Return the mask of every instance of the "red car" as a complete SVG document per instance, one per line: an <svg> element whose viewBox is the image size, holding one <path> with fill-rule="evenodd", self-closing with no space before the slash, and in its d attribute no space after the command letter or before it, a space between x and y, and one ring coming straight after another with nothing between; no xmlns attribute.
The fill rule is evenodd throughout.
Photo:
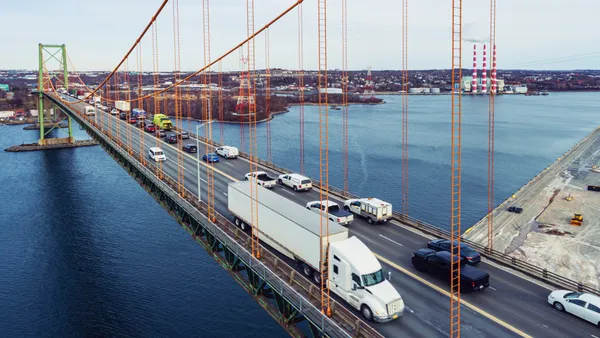
<svg viewBox="0 0 600 338"><path fill-rule="evenodd" d="M150 132L154 133L156 130L155 126L153 125L146 125L145 128L144 128L146 132Z"/></svg>
<svg viewBox="0 0 600 338"><path fill-rule="evenodd" d="M132 124L137 123L137 119L134 117L129 117L131 118L127 121Z"/></svg>

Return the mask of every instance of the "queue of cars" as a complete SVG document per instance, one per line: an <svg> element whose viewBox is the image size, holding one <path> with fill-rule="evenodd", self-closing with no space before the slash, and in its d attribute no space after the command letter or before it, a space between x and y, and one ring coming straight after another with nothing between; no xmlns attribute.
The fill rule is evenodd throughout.
<svg viewBox="0 0 600 338"><path fill-rule="evenodd" d="M366 218L367 222L373 224L386 222L391 218L392 210L391 204L374 198L350 199L344 202L343 209L336 203L332 201L311 201L306 204L306 208L317 213L325 211L331 221L343 225L348 225L352 222L355 215ZM580 318L600 327L600 297L588 293L565 290L556 290L549 294L547 300L548 304L558 311L568 313ZM444 239L436 239L427 243L427 248L422 248L413 252L411 262L417 271L425 272L450 283L451 273L451 241ZM454 250L459 250L460 260L460 287L462 292L483 291L490 286L490 274L475 267L481 260L480 253L464 243ZM313 188L312 181L307 177L297 174L281 174L275 179L270 177L265 171L246 173L246 180L256 180L266 188L272 188L277 184L295 191L307 191ZM206 162L219 162L219 156L227 159L239 157L239 152L237 148L229 146L216 147L215 153L204 154L201 159ZM150 147L148 156L158 162L167 160L165 153L158 147ZM197 146L192 144L183 144L182 149L190 154L198 151ZM156 130L151 124L145 124L144 131L155 134ZM165 133L166 141L172 141L173 135L177 144L177 134ZM517 207L510 207L508 211L519 213L524 209ZM189 138L189 134L185 132L181 139Z"/></svg>

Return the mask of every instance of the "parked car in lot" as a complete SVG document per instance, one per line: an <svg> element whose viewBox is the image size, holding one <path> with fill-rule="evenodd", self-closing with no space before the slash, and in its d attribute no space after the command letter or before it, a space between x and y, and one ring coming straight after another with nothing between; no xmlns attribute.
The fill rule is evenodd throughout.
<svg viewBox="0 0 600 338"><path fill-rule="evenodd" d="M451 257L450 252L442 251L437 252L431 249L423 248L414 252L411 260L413 265L417 270L426 272L445 280L449 283L451 278ZM465 260L461 258L460 281L461 291L465 292L472 291L482 291L489 286L489 274L465 263Z"/></svg>
<svg viewBox="0 0 600 338"><path fill-rule="evenodd" d="M238 148L230 146L220 146L222 147L217 147L215 151L216 154L228 159L233 158L237 158L239 154Z"/></svg>
<svg viewBox="0 0 600 338"><path fill-rule="evenodd" d="M213 153L209 153L202 156L202 160L206 162L211 163L219 162L219 156Z"/></svg>
<svg viewBox="0 0 600 338"><path fill-rule="evenodd" d="M160 149L162 148L155 147L151 147L149 150L149 157L155 161L158 162L162 161L166 161L166 156L162 150Z"/></svg>
<svg viewBox="0 0 600 338"><path fill-rule="evenodd" d="M294 189L296 191L303 190L307 191L312 189L312 183L310 179L304 176L297 174L284 174L279 176L277 182L290 188Z"/></svg>
<svg viewBox="0 0 600 338"><path fill-rule="evenodd" d="M474 265L480 262L481 260L480 254L475 250L466 244L461 242L460 245L460 256L465 259L468 264ZM451 248L451 242L446 239L437 239L429 242L427 247L436 251L445 251L450 252ZM455 240L455 246L457 243Z"/></svg>
<svg viewBox="0 0 600 338"><path fill-rule="evenodd" d="M523 211L523 208L518 207L514 206L512 206L507 209L509 212L520 213Z"/></svg>
<svg viewBox="0 0 600 338"><path fill-rule="evenodd" d="M566 290L557 290L550 293L548 297L548 303L556 309L556 310L569 313L580 318L588 321L595 325L600 327L600 297L591 294L580 292L573 292Z"/></svg>
<svg viewBox="0 0 600 338"><path fill-rule="evenodd" d="M185 152L192 153L197 153L197 146L192 144L185 144L183 147L183 149Z"/></svg>

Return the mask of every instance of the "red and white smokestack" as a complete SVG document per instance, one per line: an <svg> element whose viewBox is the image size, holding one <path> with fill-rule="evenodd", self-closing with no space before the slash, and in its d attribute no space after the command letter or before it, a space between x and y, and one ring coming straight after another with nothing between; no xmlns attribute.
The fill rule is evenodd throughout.
<svg viewBox="0 0 600 338"><path fill-rule="evenodd" d="M472 93L476 93L477 91L477 74L476 55L476 49L477 45L475 43L474 45L473 64L473 73L472 78L471 91Z"/></svg>
<svg viewBox="0 0 600 338"><path fill-rule="evenodd" d="M481 93L487 93L487 74L486 68L487 70L486 53L486 46L484 43L483 48L483 56L482 75L482 82Z"/></svg>
<svg viewBox="0 0 600 338"><path fill-rule="evenodd" d="M492 80L492 92L495 93L497 92L496 72L496 45L494 45L493 48L492 70L491 74Z"/></svg>

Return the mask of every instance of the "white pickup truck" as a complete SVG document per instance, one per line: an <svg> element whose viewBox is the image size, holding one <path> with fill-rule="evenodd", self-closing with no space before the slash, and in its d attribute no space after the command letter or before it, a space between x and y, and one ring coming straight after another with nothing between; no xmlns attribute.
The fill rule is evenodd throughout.
<svg viewBox="0 0 600 338"><path fill-rule="evenodd" d="M308 191L312 189L312 183L310 179L304 176L297 174L283 174L279 176L277 180L279 184L285 185L292 189L296 191L301 191L303 190Z"/></svg>
<svg viewBox="0 0 600 338"><path fill-rule="evenodd" d="M270 177L269 177L267 173L263 171L258 171L254 172L250 172L245 175L245 180L250 181L254 180L255 178L258 182L258 186L259 185L263 187L271 189L272 188L276 185L276 180Z"/></svg>
<svg viewBox="0 0 600 338"><path fill-rule="evenodd" d="M306 208L320 214L320 210L324 210L327 208L328 219L341 225L346 225L350 224L353 220L353 214L340 208L338 204L332 201L326 200L328 201L311 201L306 204Z"/></svg>

